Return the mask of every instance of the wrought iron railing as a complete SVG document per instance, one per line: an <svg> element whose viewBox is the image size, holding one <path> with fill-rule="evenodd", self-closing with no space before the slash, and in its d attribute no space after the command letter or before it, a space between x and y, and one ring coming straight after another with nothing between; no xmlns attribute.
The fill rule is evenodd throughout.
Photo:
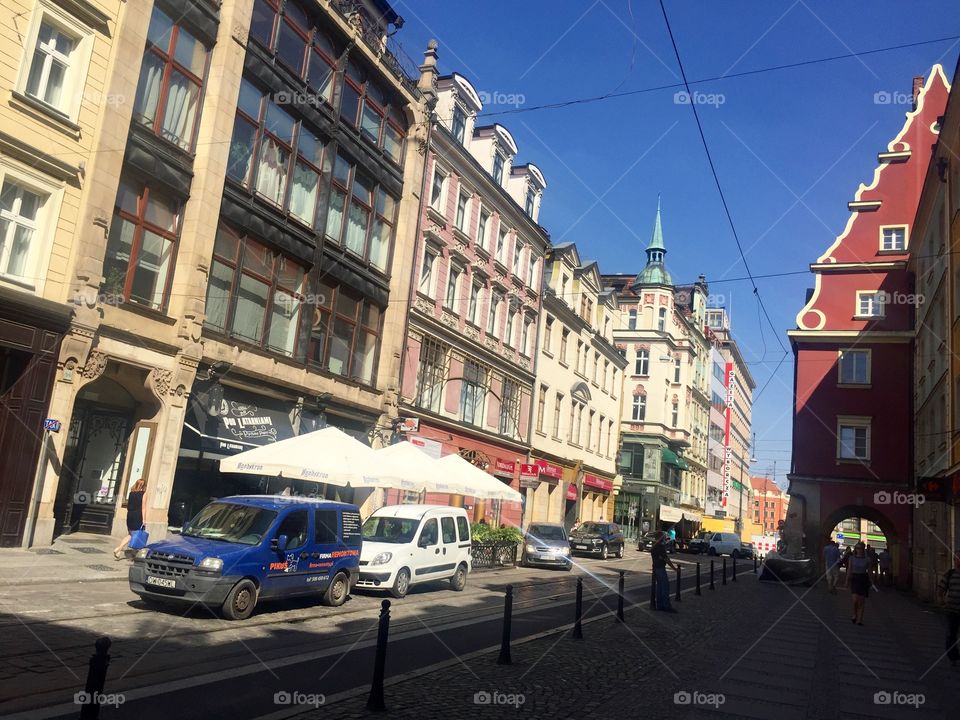
<svg viewBox="0 0 960 720"><path fill-rule="evenodd" d="M471 550L473 570L484 569L494 569L506 567L512 567L516 565L519 543L504 541L473 543Z"/></svg>

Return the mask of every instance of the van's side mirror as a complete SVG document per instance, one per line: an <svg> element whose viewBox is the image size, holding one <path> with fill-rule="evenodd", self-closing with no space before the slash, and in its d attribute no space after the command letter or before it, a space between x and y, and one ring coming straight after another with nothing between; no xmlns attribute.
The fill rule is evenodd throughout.
<svg viewBox="0 0 960 720"><path fill-rule="evenodd" d="M271 542L271 550L281 553L285 552L287 548L288 539L286 535L281 535L277 538L274 538Z"/></svg>
<svg viewBox="0 0 960 720"><path fill-rule="evenodd" d="M418 547L425 548L429 546L429 542L427 537L425 535L421 535L418 541Z"/></svg>

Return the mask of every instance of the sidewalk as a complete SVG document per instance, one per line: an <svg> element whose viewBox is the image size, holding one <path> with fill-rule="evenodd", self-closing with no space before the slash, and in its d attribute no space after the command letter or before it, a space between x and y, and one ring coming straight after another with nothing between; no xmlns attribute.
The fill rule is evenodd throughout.
<svg viewBox="0 0 960 720"><path fill-rule="evenodd" d="M760 583L750 574L712 592L704 588L702 598L686 592L676 615L651 612L644 606L627 610L625 627L616 624L611 616L584 625L584 641L574 641L567 631L513 646L511 666L496 665L496 652L463 660L437 656L450 661L447 667L387 685L385 695L390 717L402 718L535 717L749 718L787 720L814 718L848 719L953 718L960 703L960 671L951 671L943 654L943 618L893 590L870 594L863 627L849 622L850 594L829 595L821 585L812 589ZM365 692L297 715L298 720L368 717ZM388 671L398 662L387 650ZM304 688L302 692L322 692L322 688Z"/></svg>
<svg viewBox="0 0 960 720"><path fill-rule="evenodd" d="M61 536L49 547L37 547L26 550L12 548L0 550L0 581L5 586L25 585L67 581L76 582L126 581L128 563L115 561L112 552L118 540L107 536L88 533L75 533L67 536Z"/></svg>

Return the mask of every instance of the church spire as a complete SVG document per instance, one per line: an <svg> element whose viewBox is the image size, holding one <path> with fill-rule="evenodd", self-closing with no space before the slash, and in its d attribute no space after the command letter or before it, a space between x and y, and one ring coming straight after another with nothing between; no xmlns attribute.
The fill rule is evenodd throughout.
<svg viewBox="0 0 960 720"><path fill-rule="evenodd" d="M653 232L650 243L646 249L647 259L646 267L639 273L634 282L634 286L645 285L672 285L672 279L663 262L666 250L663 238L661 214L661 199L658 193L658 202Z"/></svg>

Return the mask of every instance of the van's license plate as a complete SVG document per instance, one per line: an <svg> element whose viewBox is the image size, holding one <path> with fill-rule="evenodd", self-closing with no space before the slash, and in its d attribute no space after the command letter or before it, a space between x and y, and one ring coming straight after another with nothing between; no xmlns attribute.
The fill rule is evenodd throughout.
<svg viewBox="0 0 960 720"><path fill-rule="evenodd" d="M145 582L150 585L168 588L176 588L176 581L173 579L160 578L151 576L147 576Z"/></svg>

